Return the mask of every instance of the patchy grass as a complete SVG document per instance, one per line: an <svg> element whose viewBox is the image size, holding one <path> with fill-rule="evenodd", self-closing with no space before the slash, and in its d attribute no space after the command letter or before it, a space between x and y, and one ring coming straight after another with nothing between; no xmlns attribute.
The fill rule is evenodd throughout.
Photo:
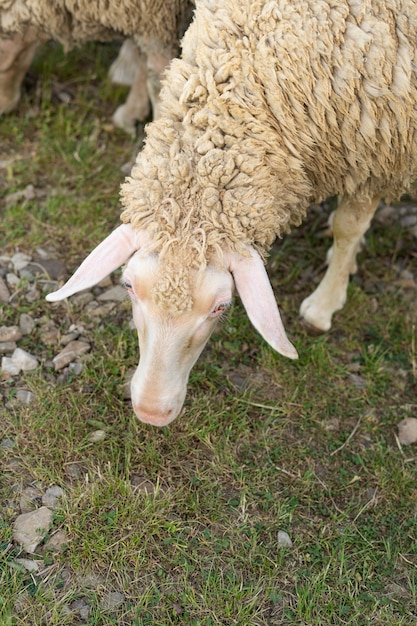
<svg viewBox="0 0 417 626"><path fill-rule="evenodd" d="M48 364L59 346L45 343L41 325L18 344L29 352L45 354L41 367L22 381L36 396L28 407L14 402L17 387L12 380L2 380L1 433L16 445L1 450L0 525L0 623L26 626L187 624L192 625L339 625L409 626L417 622L417 456L414 448L401 448L395 439L398 420L416 414L416 290L400 278L401 270L415 271L416 240L398 225L374 224L361 257L359 274L351 281L348 302L328 336L309 337L296 319L299 305L321 277L328 240L321 236L328 209L313 208L307 223L271 251L270 273L288 328L301 357L297 362L286 361L267 347L249 324L238 301L192 372L184 413L170 427L159 430L137 423L121 389L128 372L137 361L137 340L129 326L130 310L126 302L97 325L73 302L51 306L41 298L28 303L23 290L1 308L2 324L17 324L21 313L58 322L63 332L81 321L87 327L93 348L83 359L84 371L57 383ZM4 167L0 195L2 253L54 250L70 271L118 222L118 187L123 178L119 167L131 157L136 141L111 127L111 114L126 92L109 86L105 78L115 47L92 45L66 56L52 44L42 51L30 73L20 109L0 121ZM15 563L22 551L11 539L23 487L30 485L43 489L55 483L62 487L65 495L55 515L52 534L63 530L68 542L59 554L41 546L33 559L43 563L41 573L29 573ZM31 184L37 192L34 199L9 203L7 197ZM278 530L285 530L294 541L291 549L278 545ZM109 593L121 592L123 603L108 605ZM81 600L90 608L84 617L73 608ZM94 443L91 434L102 429L105 437Z"/></svg>

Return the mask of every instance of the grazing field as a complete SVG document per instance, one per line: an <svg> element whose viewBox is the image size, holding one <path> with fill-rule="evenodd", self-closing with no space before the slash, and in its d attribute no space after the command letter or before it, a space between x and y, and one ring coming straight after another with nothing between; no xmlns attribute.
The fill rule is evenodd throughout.
<svg viewBox="0 0 417 626"><path fill-rule="evenodd" d="M136 422L125 385L138 360L137 338L130 325L129 298L108 295L121 273L91 291L58 304L48 304L43 297L76 268L85 255L119 223L118 188L124 176L120 168L133 156L141 137L128 137L111 125L111 114L126 92L109 84L105 74L118 49L110 45L92 45L65 56L56 44L44 47L29 74L19 110L0 120L0 273L8 302L0 303L4 365L0 380L0 620L2 626L126 625L319 626L333 625L414 626L417 622L417 446L400 444L397 425L405 417L417 417L417 203L406 197L396 213L381 207L360 256L359 271L350 284L348 302L328 336L310 337L298 321L298 307L323 274L325 253L330 244L325 225L332 206L313 207L306 223L272 250L268 268L289 334L301 357L295 363L274 353L253 330L237 300L192 372L184 412L171 426L160 430ZM25 552L15 538L17 516L43 507L53 514L33 551ZM16 346L36 360L29 371L7 372ZM70 342L80 355L67 363L56 358Z"/></svg>

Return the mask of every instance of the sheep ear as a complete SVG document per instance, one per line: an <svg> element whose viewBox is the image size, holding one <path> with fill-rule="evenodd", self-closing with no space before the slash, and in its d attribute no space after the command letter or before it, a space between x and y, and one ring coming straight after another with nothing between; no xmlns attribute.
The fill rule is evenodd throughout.
<svg viewBox="0 0 417 626"><path fill-rule="evenodd" d="M284 328L272 288L263 262L260 256L253 248L249 246L250 258L237 253L231 254L228 259L229 269L233 276L236 288L251 322L256 329L272 348L284 356L294 359L298 358L297 351L288 339Z"/></svg>
<svg viewBox="0 0 417 626"><path fill-rule="evenodd" d="M140 241L142 233L135 231L130 224L122 224L97 246L83 262L70 279L58 290L47 295L46 300L50 302L59 301L73 294L93 286L98 283L104 278L127 261L130 256L140 247Z"/></svg>

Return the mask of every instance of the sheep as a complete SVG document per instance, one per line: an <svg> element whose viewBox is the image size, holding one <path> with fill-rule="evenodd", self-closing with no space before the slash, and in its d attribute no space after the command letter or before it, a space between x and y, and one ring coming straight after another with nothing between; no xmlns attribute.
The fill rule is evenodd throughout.
<svg viewBox="0 0 417 626"><path fill-rule="evenodd" d="M193 0L172 0L151 5L143 0L125 0L115 3L105 3L100 0L26 0L24 4L17 0L0 0L0 113L6 113L14 109L19 101L21 84L38 46L49 38L62 42L66 51L90 40L108 41L121 36L129 38L122 47L118 61L111 71L115 82L119 82L120 66L128 58L134 70L130 80L132 87L125 104L118 108L113 117L114 124L132 133L137 122L146 120L150 112L149 97L151 101L154 119L159 115L160 77L166 66L179 51L179 42L192 17Z"/></svg>
<svg viewBox="0 0 417 626"><path fill-rule="evenodd" d="M132 300L133 316L139 337L140 361L131 383L132 406L140 421L163 427L176 418L182 409L190 371L217 323L228 308L236 290L253 325L272 348L286 357L297 359L297 351L286 334L264 263L270 245L302 222L309 205L337 195L340 200L333 219L333 242L325 275L316 290L301 303L300 313L305 322L319 331L330 330L333 314L344 306L350 273L354 271L359 243L370 224L381 196L388 202L404 193L417 175L417 109L416 68L417 4L410 0L342 0L323 2L316 0L197 0L195 17L182 42L182 57L172 61L161 91L161 118L148 125L145 145L121 188L122 224L91 253L65 285L46 299L53 303L99 282L103 277L127 262L121 279Z"/></svg>

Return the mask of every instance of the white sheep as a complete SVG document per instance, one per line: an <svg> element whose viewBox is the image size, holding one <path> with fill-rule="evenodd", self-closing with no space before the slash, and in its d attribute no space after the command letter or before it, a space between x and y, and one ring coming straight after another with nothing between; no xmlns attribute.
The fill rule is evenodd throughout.
<svg viewBox="0 0 417 626"><path fill-rule="evenodd" d="M120 82L121 66L128 62L133 70L128 82L132 87L125 104L117 109L113 118L115 124L129 132L133 130L137 121L144 121L150 113L149 98L152 104L154 118L158 117L159 105L160 77L169 62L179 51L179 42L192 16L193 0L169 0L156 6L143 0L121 0L117 2L104 3L100 0L24 0L0 0L0 113L7 113L17 106L20 96L21 83L39 45L49 39L54 39L62 43L66 50L91 40L108 41L117 37L133 38L126 41L111 72L114 82Z"/></svg>
<svg viewBox="0 0 417 626"><path fill-rule="evenodd" d="M131 384L133 409L141 420L161 427L178 416L184 401L189 373L219 319L230 304L235 287L254 326L275 350L293 359L298 353L287 338L263 261L272 242L302 220L309 205L336 194L341 198L333 220L334 243L326 274L317 289L301 305L301 316L312 326L324 332L330 328L332 315L344 305L350 272L354 270L359 241L368 228L381 196L388 200L402 194L417 175L417 103L416 72L417 4L410 0L340 0L329 2L314 0L197 0L195 19L184 37L182 58L172 61L161 94L161 118L148 126L145 147L138 156L130 178L122 185L123 223L95 249L63 287L46 298L53 302L93 285L130 258L122 278L131 297L140 346L140 362Z"/></svg>

